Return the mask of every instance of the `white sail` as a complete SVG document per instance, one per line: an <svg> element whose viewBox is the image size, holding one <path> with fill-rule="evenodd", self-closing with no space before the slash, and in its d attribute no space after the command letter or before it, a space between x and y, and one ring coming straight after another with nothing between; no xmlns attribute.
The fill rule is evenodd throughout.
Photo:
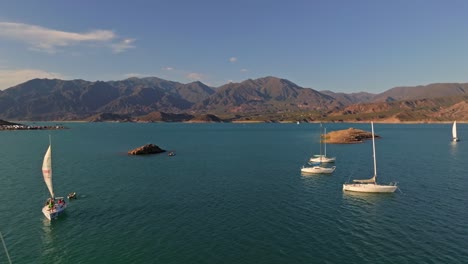
<svg viewBox="0 0 468 264"><path fill-rule="evenodd" d="M454 140L458 139L457 134L457 125L455 120L452 127L452 135Z"/></svg>
<svg viewBox="0 0 468 264"><path fill-rule="evenodd" d="M53 186L52 181L52 170L51 151L51 146L50 144L45 154L42 167L42 171L44 179L52 198L54 198Z"/></svg>

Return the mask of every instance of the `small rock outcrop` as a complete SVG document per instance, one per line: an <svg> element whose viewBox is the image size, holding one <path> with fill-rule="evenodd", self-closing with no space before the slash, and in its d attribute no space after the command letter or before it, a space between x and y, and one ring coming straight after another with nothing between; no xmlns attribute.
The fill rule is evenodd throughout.
<svg viewBox="0 0 468 264"><path fill-rule="evenodd" d="M138 155L155 154L165 152L166 150L161 149L159 146L152 144L147 144L145 145L129 151L128 152L129 155Z"/></svg>
<svg viewBox="0 0 468 264"><path fill-rule="evenodd" d="M334 144L346 144L361 143L365 140L370 139L372 139L372 134L373 133L362 130L353 128L347 128L349 129L334 131L329 133L325 135L324 134L324 139L327 143ZM376 135L375 134L375 138L380 138L380 136Z"/></svg>

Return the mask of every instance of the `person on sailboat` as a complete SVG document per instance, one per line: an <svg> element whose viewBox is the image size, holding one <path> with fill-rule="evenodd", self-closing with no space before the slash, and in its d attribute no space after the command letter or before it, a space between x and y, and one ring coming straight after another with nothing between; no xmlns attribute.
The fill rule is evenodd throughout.
<svg viewBox="0 0 468 264"><path fill-rule="evenodd" d="M54 203L53 199L49 198L48 200L48 204L49 210L52 210L53 206L54 208Z"/></svg>

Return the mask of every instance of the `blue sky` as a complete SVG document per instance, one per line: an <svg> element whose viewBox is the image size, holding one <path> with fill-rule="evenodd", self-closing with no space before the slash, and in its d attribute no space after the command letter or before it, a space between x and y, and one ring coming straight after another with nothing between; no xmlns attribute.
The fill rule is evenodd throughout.
<svg viewBox="0 0 468 264"><path fill-rule="evenodd" d="M438 82L468 82L468 1L395 0L289 1L222 0L112 1L28 1L0 1L0 89L4 89L33 78L49 78L97 80L119 80L134 76L138 77L151 76L186 83L198 80L215 87L228 83L268 76L274 76L287 79L303 87L349 93L363 91L378 93L396 86L420 85Z"/></svg>

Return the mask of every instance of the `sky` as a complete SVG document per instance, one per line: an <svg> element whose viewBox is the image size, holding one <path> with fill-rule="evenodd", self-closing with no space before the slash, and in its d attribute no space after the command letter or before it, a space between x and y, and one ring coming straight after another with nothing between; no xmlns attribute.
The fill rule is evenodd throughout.
<svg viewBox="0 0 468 264"><path fill-rule="evenodd" d="M52 1L16 0L12 1L0 1L0 91L34 78L84 79L90 81L122 80L131 77L155 77L185 83L200 81L212 87L218 87L226 83L271 76L287 79L302 87L348 93L361 92L379 93L397 86L410 86L444 82L468 82L468 0L394 0L390 1L376 0L291 0L285 1L267 0L153 0L112 1L108 0Z"/></svg>

